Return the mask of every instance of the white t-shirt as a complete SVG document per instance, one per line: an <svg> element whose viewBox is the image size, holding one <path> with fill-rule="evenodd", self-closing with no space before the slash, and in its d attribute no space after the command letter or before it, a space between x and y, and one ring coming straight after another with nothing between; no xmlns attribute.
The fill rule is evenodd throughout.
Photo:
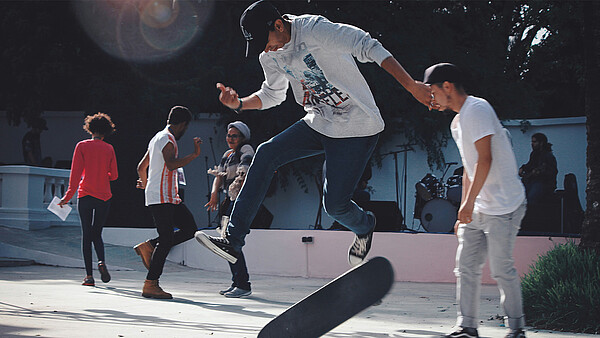
<svg viewBox="0 0 600 338"><path fill-rule="evenodd" d="M145 190L145 196L146 206L156 204L164 204L166 203L177 204L181 203L181 199L178 194L178 187L177 170L169 170L165 163L162 151L168 143L172 143L175 148L175 155L178 156L178 150L177 143L174 136L169 132L168 126L153 137L149 143L148 149L149 155L149 161L148 178Z"/></svg>
<svg viewBox="0 0 600 338"><path fill-rule="evenodd" d="M367 83L356 65L355 58L361 62L375 62L379 64L392 55L380 43L366 32L356 27L347 24L333 23L321 16L311 15L294 16L286 15L291 21L291 40L279 50L260 54L259 59L265 75L265 79L260 90L255 93L261 100L263 110L280 104L285 100L287 90L290 85L297 103L304 107L306 115L303 119L311 128L324 135L335 138L358 137L375 135L384 129L384 122Z"/></svg>
<svg viewBox="0 0 600 338"><path fill-rule="evenodd" d="M492 215L500 215L512 212L518 208L525 200L525 191L518 174L516 159L511 146L510 140L505 130L500 123L494 110L486 100L472 96L468 96L461 109L451 123L451 132L460 152L465 171L470 181L473 182L473 176L478 157L475 142L488 135L492 135L491 143L492 161L490 170L485 182L475 202L474 211Z"/></svg>

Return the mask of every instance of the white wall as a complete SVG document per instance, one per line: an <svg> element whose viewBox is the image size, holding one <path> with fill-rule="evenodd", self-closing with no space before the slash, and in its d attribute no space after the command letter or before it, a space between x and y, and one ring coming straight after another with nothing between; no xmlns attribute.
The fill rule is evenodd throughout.
<svg viewBox="0 0 600 338"><path fill-rule="evenodd" d="M52 157L53 161L62 160L70 161L77 141L78 142L90 136L82 129L84 116L84 111L70 112L57 112L51 111L43 113L42 117L46 119L48 130L42 132L40 139L42 150L42 158L48 156ZM29 129L24 121L18 126L9 126L7 119L6 112L0 110L0 139L2 146L0 150L0 162L8 164L24 164L21 142L23 137Z"/></svg>
<svg viewBox="0 0 600 338"><path fill-rule="evenodd" d="M519 121L503 121L504 125L508 128L512 135L514 151L519 165L526 163L531 150L530 143L531 135L537 132L545 133L553 145L554 153L558 162L558 189L562 188L564 175L573 172L577 178L580 201L585 209L585 184L586 176L585 155L587 143L584 117L573 118L530 120L531 126L525 133L521 132ZM215 165L209 139L212 138L216 161L220 160L222 154L227 148L225 141L226 126L216 126L217 117L206 114L200 114L199 119L193 121L184 137L178 142L180 155L186 155L193 151L192 138L197 135L203 139L202 155L184 168L188 184L185 190L186 203L194 215L199 228L207 227L209 223L206 210L203 206L207 200L206 196L212 184L212 175L207 183L205 156L207 156L209 168ZM315 222L319 203L318 191L314 183L308 181L310 193L306 194L292 181L286 192L280 189L274 197L266 199L264 203L275 216L271 228L286 229L311 229ZM83 112L47 112L42 116L47 119L49 130L42 133L42 148L43 156L52 156L53 160L63 159L70 160L75 144L89 136L82 130ZM442 172L428 168L425 152L417 148L414 152L407 152L407 165L406 209L404 213L408 227L421 231L420 220L413 220L413 211L415 200L415 184L430 172L441 178ZM3 146L0 152L0 162L11 163L22 163L21 138L28 129L23 124L18 127L8 126L5 113L0 111L0 140ZM394 158L390 155L384 158L382 168L373 167L373 177L369 183L375 190L371 199L382 201L396 201ZM444 151L447 162L460 162L459 152L451 139ZM400 137L383 146L382 153L386 153L400 150L396 145L406 143ZM403 184L402 180L403 154L398 154L398 161L400 184L400 208L403 204L402 195ZM323 213L322 226L328 228L333 220ZM457 166L452 166L445 178L447 178ZM211 213L212 220L216 213Z"/></svg>

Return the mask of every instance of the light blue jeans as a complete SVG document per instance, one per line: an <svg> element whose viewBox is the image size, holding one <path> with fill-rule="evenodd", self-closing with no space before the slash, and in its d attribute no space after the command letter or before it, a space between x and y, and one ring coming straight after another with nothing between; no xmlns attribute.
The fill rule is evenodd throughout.
<svg viewBox="0 0 600 338"><path fill-rule="evenodd" d="M343 138L331 138L323 135L310 128L304 121L300 120L279 134L259 146L249 169L243 186L235 202L229 223L227 237L234 248L239 251L245 243L244 238L250 231L250 225L256 214L265 196L275 171L281 166L292 161L325 153L326 162L326 174L323 191L323 202L324 210L333 218L353 232L359 235L367 234L374 226L374 220L362 209L351 200L353 193L377 143L378 135L365 137Z"/></svg>
<svg viewBox="0 0 600 338"><path fill-rule="evenodd" d="M472 222L468 224L460 224L457 232L459 243L456 256L456 267L454 271L457 278L457 293L458 313L457 326L474 328L478 328L478 312L480 297L482 270L487 257L489 259L491 276L497 282L501 297L501 304L505 312L505 323L512 329L523 328L525 324L520 283L520 279L514 266L513 251L517 234L527 206L523 204L513 212L502 215L488 215L480 213L474 213Z"/></svg>

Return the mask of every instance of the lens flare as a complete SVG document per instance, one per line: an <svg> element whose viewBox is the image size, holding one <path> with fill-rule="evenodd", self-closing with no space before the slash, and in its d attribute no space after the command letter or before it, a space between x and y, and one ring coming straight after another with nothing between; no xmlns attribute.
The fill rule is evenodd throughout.
<svg viewBox="0 0 600 338"><path fill-rule="evenodd" d="M213 7L213 1L149 0L99 0L95 1L74 1L73 5L77 18L86 32L94 42L110 55L129 61L141 63L148 63L165 61L178 55L196 39L200 36L211 15Z"/></svg>

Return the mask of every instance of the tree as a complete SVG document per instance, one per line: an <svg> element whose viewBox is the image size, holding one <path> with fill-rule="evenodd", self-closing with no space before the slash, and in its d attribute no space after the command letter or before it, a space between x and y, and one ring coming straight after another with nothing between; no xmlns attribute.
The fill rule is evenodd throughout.
<svg viewBox="0 0 600 338"><path fill-rule="evenodd" d="M585 109L587 121L587 162L588 174L586 184L586 209L582 229L580 247L588 249L594 249L600 252L600 116L598 112L600 101L597 91L598 76L600 76L600 44L598 40L600 36L600 27L598 23L600 16L600 7L595 1L584 2L584 36L585 46L584 50L585 56Z"/></svg>

